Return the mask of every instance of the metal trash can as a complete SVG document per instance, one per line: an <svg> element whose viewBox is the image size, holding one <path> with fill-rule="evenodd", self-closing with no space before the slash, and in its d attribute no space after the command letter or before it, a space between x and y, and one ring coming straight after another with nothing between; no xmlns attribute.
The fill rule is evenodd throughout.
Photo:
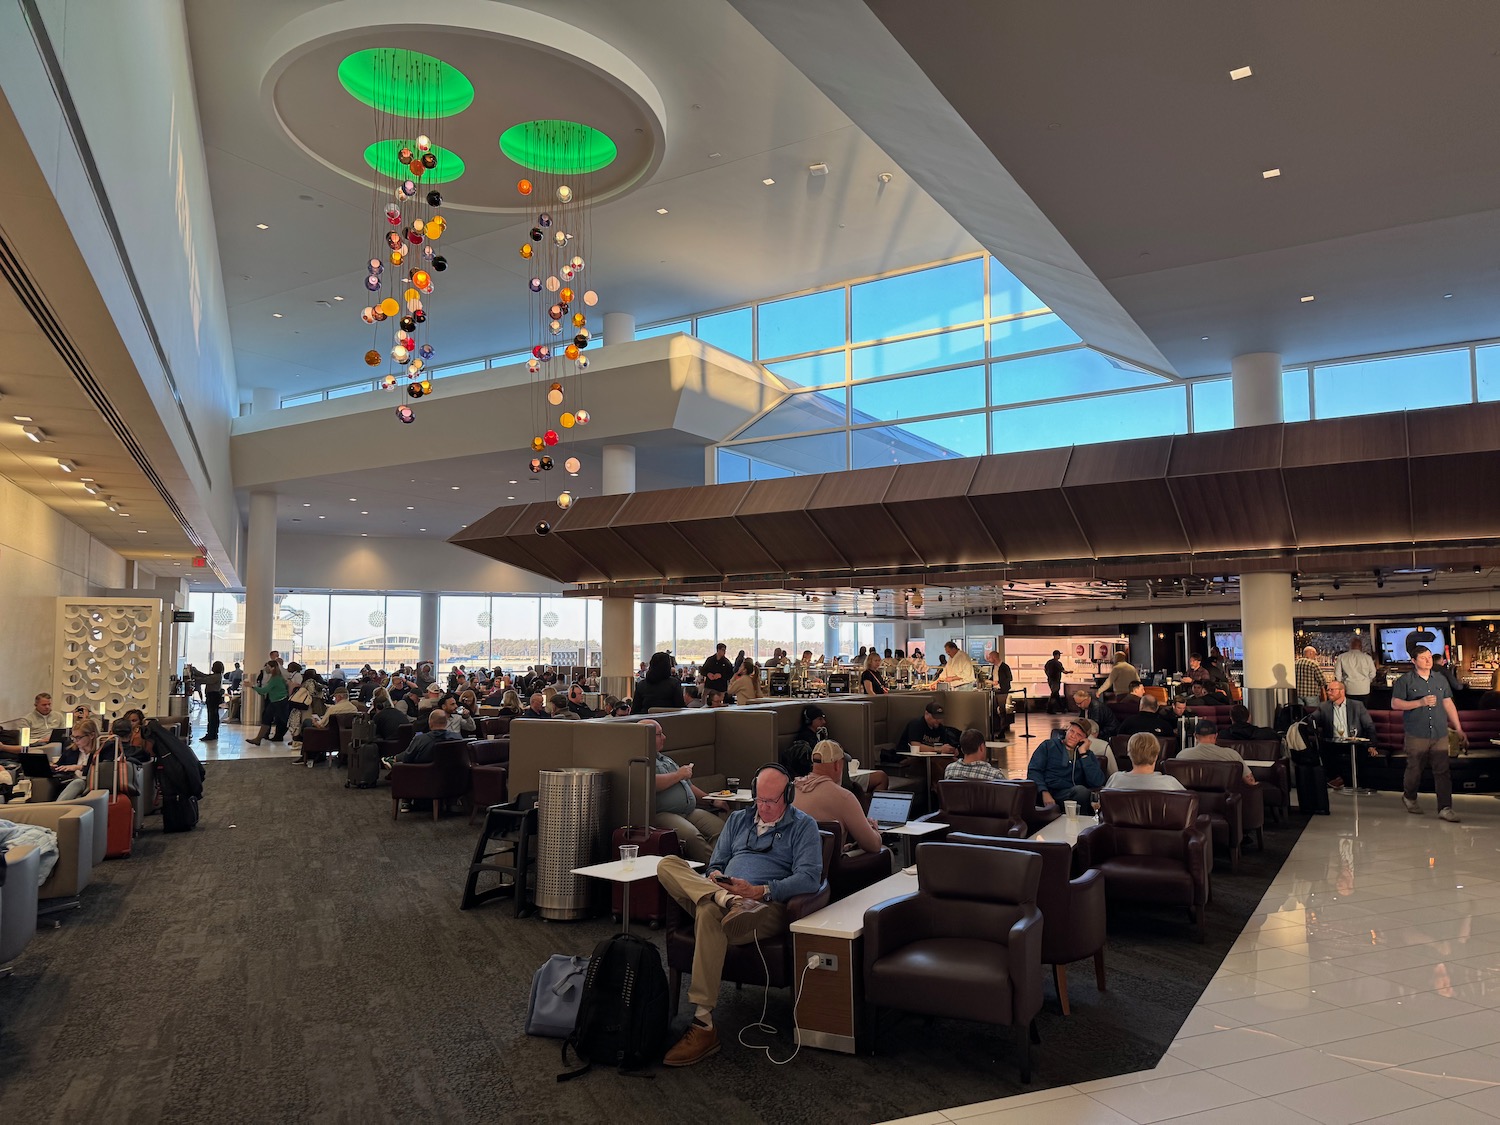
<svg viewBox="0 0 1500 1125"><path fill-rule="evenodd" d="M603 855L609 790L608 772L597 768L567 767L539 773L536 879L535 903L539 915L546 920L576 920L588 917L591 893L587 878L571 874L572 869L595 862Z"/></svg>

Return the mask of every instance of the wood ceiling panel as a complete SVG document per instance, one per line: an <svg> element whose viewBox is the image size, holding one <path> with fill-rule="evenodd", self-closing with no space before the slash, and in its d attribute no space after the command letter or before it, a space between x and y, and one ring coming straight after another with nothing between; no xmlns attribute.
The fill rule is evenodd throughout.
<svg viewBox="0 0 1500 1125"><path fill-rule="evenodd" d="M851 566L873 568L921 565L922 557L907 540L904 531L882 504L898 472L894 465L826 475L812 498L810 509L819 526Z"/></svg>
<svg viewBox="0 0 1500 1125"><path fill-rule="evenodd" d="M1234 430L1230 439L1221 433L1187 435L1174 438L1168 466L1168 483L1192 551L1198 551L1286 548L1294 544L1292 523L1286 504L1280 471L1283 442L1282 424Z"/></svg>
<svg viewBox="0 0 1500 1125"><path fill-rule="evenodd" d="M553 533L562 537L568 546L612 581L635 581L665 577L662 573L635 550L609 526L626 502L629 493L578 498L572 505Z"/></svg>
<svg viewBox="0 0 1500 1125"><path fill-rule="evenodd" d="M1352 418L1320 420L1286 427L1283 449L1283 481L1298 546L1315 547L1354 542L1409 542L1413 537L1405 415L1399 413Z"/></svg>
<svg viewBox="0 0 1500 1125"><path fill-rule="evenodd" d="M1500 402L1408 413L1407 427L1413 497L1412 512L1413 537L1419 541L1455 538L1483 538L1500 536L1500 469Z"/></svg>
<svg viewBox="0 0 1500 1125"><path fill-rule="evenodd" d="M903 465L897 468L883 505L922 561L929 565L966 565L1003 560L1003 552L987 531L967 495L981 462L977 457Z"/></svg>
<svg viewBox="0 0 1500 1125"><path fill-rule="evenodd" d="M969 491L968 501L979 517L981 526L1006 561L1061 558L1092 558L1094 553L1071 511L1061 489L1073 451L1071 447L980 457Z"/></svg>
<svg viewBox="0 0 1500 1125"><path fill-rule="evenodd" d="M782 573L799 573L845 569L850 565L825 532L818 515L807 511L824 476L820 474L755 482L735 513L737 522L760 546L765 556L774 561L771 567L742 566L736 573L761 573L770 568Z"/></svg>
<svg viewBox="0 0 1500 1125"><path fill-rule="evenodd" d="M1171 456L1172 438L1150 438L1077 447L1069 463L1063 487L1077 521L1097 558L1158 553L1179 553L1188 550L1188 539L1178 515L1166 475Z"/></svg>

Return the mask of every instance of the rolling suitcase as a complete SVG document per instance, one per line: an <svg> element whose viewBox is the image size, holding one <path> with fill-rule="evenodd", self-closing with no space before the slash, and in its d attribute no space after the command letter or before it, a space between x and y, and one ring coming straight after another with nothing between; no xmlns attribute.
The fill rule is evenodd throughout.
<svg viewBox="0 0 1500 1125"><path fill-rule="evenodd" d="M682 856L681 844L675 831L648 826L640 827L626 825L614 831L611 838L610 860L619 860L621 845L634 844L639 848L638 856ZM654 929L660 927L679 908L657 879L642 879L631 884L630 921L645 923ZM623 910L622 883L612 883L612 914L619 919ZM633 807L633 767L640 765L649 770L651 763L646 759L632 759L628 768L630 790L627 808Z"/></svg>
<svg viewBox="0 0 1500 1125"><path fill-rule="evenodd" d="M129 766L116 739L115 758L110 762L100 763L97 754L90 768L90 789L105 788L111 793L107 808L107 835L106 858L127 858L131 855L135 828L135 805L128 793L130 772ZM98 776L100 764L105 765L104 785L100 785Z"/></svg>
<svg viewBox="0 0 1500 1125"><path fill-rule="evenodd" d="M1294 754L1292 759L1295 767L1299 810L1304 814L1321 815L1330 815L1326 772L1316 750L1309 749Z"/></svg>
<svg viewBox="0 0 1500 1125"><path fill-rule="evenodd" d="M379 747L375 741L358 744L351 743L348 758L346 788L358 788L362 789L374 787L378 784L380 767Z"/></svg>

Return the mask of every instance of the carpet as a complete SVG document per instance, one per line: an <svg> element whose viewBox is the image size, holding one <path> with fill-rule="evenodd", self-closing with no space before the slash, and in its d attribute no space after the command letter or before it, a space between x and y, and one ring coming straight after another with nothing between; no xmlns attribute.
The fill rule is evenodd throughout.
<svg viewBox="0 0 1500 1125"><path fill-rule="evenodd" d="M636 1079L601 1070L559 1087L559 1043L522 1033L531 973L552 953L586 954L616 927L607 919L574 924L515 919L505 901L459 912L460 890L477 832L464 818L391 817L388 790L346 790L343 771L261 760L210 764L199 830L167 837L153 817L130 858L97 866L80 910L36 936L0 988L0 1120L382 1122L421 1119L461 1122L870 1122L1021 1093L1008 1030L886 1014L875 1057L851 1057L808 1048L783 1067L734 1042L736 1033L759 1016L765 992L726 986L717 1016L724 1050L701 1066ZM1238 875L1216 870L1206 945L1194 943L1183 914L1143 914L1112 919L1107 992L1097 993L1087 961L1071 973L1072 1017L1062 1018L1048 982L1032 1090L1147 1068L1159 1059L1289 852L1304 822L1296 819L1267 835L1265 853L1247 852ZM789 995L779 990L769 997L776 1059L791 1054Z"/></svg>

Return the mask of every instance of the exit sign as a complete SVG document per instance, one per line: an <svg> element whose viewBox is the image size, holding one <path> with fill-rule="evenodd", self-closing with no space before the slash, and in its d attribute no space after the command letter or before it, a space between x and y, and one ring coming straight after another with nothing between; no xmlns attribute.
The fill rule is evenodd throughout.
<svg viewBox="0 0 1500 1125"><path fill-rule="evenodd" d="M193 559L192 564L193 568L206 568L208 564L205 556L198 556Z"/></svg>

